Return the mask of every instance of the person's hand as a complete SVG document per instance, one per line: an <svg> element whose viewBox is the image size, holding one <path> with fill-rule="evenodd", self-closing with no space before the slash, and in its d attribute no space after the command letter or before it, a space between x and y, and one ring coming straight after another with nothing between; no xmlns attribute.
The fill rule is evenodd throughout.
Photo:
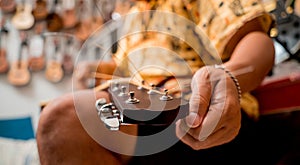
<svg viewBox="0 0 300 165"><path fill-rule="evenodd" d="M98 63L94 62L84 61L83 62L79 62L76 66L75 71L74 69L73 84L75 89L85 89L89 88L89 81L93 78L92 75L93 72L96 72Z"/></svg>
<svg viewBox="0 0 300 165"><path fill-rule="evenodd" d="M241 123L241 114L239 101L237 88L231 78L221 69L217 69L212 66L203 67L198 71L194 75L191 83L192 93L189 104L190 104L189 115L183 119L177 121L176 126L176 135L186 144L196 150L205 149L224 144L234 139L237 135L239 131Z"/></svg>

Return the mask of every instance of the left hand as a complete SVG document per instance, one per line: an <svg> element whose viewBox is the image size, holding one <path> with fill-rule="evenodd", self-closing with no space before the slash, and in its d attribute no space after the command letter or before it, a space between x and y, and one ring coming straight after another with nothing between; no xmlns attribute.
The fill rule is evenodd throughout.
<svg viewBox="0 0 300 165"><path fill-rule="evenodd" d="M183 119L177 121L176 126L176 135L186 144L196 150L205 149L224 144L234 139L238 133L241 125L241 113L237 90L235 85L231 78L221 69L217 69L211 66L203 67L194 74L191 85L192 89L192 95L190 99L190 106L189 115Z"/></svg>

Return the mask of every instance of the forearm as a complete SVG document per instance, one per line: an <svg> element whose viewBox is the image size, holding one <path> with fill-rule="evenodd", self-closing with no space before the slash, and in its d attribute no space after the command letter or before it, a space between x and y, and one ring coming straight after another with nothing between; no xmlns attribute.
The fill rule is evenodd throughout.
<svg viewBox="0 0 300 165"><path fill-rule="evenodd" d="M275 53L273 42L271 38L265 34L261 32L252 32L245 36L239 43L236 47L229 61L224 64L227 69L233 72L236 76L239 82L242 92L247 92L252 90L258 86L268 73L271 69L274 63ZM249 70L245 69L245 68L249 68ZM245 71L247 73L241 73Z"/></svg>

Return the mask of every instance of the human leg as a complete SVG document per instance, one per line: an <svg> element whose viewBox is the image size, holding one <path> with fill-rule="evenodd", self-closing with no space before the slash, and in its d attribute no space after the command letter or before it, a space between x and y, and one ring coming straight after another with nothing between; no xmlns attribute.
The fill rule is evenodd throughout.
<svg viewBox="0 0 300 165"><path fill-rule="evenodd" d="M80 106L82 99L82 103L90 102L86 100L91 100L94 106L94 98L104 97L108 98L108 94L104 92L99 92L95 93L89 89L85 91L81 91L64 95L52 101L45 107L41 113L36 136L41 164L124 164L131 158L128 156L122 155L108 150L95 141L98 139L90 136L89 132L82 123L84 119L78 115L78 110L76 110L76 105ZM101 124L98 120L97 115L94 115L94 109L92 109L88 106L79 110L84 112L94 125ZM120 127L120 130L124 132L132 135L136 134L136 130L135 126ZM126 146L126 144L120 144L120 147L126 147L127 153L134 149L134 141L127 143L132 146ZM101 132L105 132L107 130L97 130L101 137ZM111 140L110 135L106 138ZM121 143L118 140L115 144ZM75 104L75 100L80 103Z"/></svg>

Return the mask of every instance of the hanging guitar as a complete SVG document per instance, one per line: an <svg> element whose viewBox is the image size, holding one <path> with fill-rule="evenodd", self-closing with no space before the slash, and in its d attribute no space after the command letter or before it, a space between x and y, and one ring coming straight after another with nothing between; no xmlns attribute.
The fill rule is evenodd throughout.
<svg viewBox="0 0 300 165"><path fill-rule="evenodd" d="M33 9L32 13L35 19L36 21L37 19L37 21L46 19L46 18L48 14L47 6L47 2L44 0L36 0L34 9Z"/></svg>
<svg viewBox="0 0 300 165"><path fill-rule="evenodd" d="M62 58L60 47L56 42L55 49L55 51L53 55L51 56L52 58L48 60L45 72L45 76L47 80L53 83L57 83L61 81L64 76L64 72L62 66L61 58Z"/></svg>
<svg viewBox="0 0 300 165"><path fill-rule="evenodd" d="M8 31L4 25L1 29L0 34L0 73L4 73L8 71L9 67L9 63L7 57L7 49L6 40L8 32Z"/></svg>
<svg viewBox="0 0 300 165"><path fill-rule="evenodd" d="M59 3L58 0L55 0L51 7L51 9L46 19L47 25L47 30L50 32L56 32L60 31L63 27L63 21L61 17L58 13L57 8L59 7Z"/></svg>
<svg viewBox="0 0 300 165"><path fill-rule="evenodd" d="M121 80L111 81L108 90L110 97L110 99L114 101L108 104L104 98L98 99L95 104L96 108L98 112L98 116L108 129L113 130L119 130L120 124L128 124L151 125L168 125L180 118L184 117L188 112L188 101L181 98L172 96L167 90L161 91L151 84L149 87L141 83L140 84L126 79Z"/></svg>
<svg viewBox="0 0 300 165"><path fill-rule="evenodd" d="M30 82L31 76L30 72L28 68L28 62L26 58L26 57L28 54L28 45L27 40L22 37L22 42L20 47L18 56L17 60L13 62L7 76L9 83L16 86L22 86L26 85Z"/></svg>
<svg viewBox="0 0 300 165"><path fill-rule="evenodd" d="M69 29L75 27L78 22L78 19L76 13L77 15L76 10L76 1L72 0L64 0L62 1L63 15L62 13L63 26L65 29Z"/></svg>
<svg viewBox="0 0 300 165"><path fill-rule="evenodd" d="M34 24L35 20L34 21L34 16L32 14L32 5L26 2L25 1L27 0L22 0L22 2L21 3L17 5L17 10L15 14L12 18L12 23L15 27L16 29L21 30L27 30L31 28Z"/></svg>
<svg viewBox="0 0 300 165"><path fill-rule="evenodd" d="M16 8L16 4L15 0L0 0L0 6L1 10L8 13L8 12L12 12L15 11Z"/></svg>
<svg viewBox="0 0 300 165"><path fill-rule="evenodd" d="M275 15L277 26L277 33L274 38L278 43L282 45L285 50L289 55L289 59L296 59L300 62L300 57L296 57L300 49L300 17L299 17L295 14L290 6L286 7L286 6L283 0L277 0L277 5L275 10L271 11L271 13Z"/></svg>

